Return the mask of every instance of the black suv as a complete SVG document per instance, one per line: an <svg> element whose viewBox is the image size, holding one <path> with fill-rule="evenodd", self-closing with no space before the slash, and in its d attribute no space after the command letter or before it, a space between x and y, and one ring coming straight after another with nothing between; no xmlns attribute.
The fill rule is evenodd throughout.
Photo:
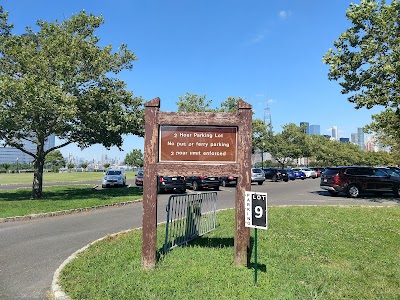
<svg viewBox="0 0 400 300"><path fill-rule="evenodd" d="M192 188L194 192L195 191L206 188L211 188L215 190L219 190L220 185L220 181L218 177L214 176L187 176L186 179L186 187L188 188Z"/></svg>
<svg viewBox="0 0 400 300"><path fill-rule="evenodd" d="M281 170L274 168L264 168L261 170L263 170L265 175L265 179L270 179L272 181L276 182L283 179L282 178Z"/></svg>
<svg viewBox="0 0 400 300"><path fill-rule="evenodd" d="M175 191L179 193L185 193L186 191L186 181L184 176L158 176L158 193L166 192L171 191Z"/></svg>
<svg viewBox="0 0 400 300"><path fill-rule="evenodd" d="M321 176L320 187L328 191L332 195L336 195L340 193L344 193L349 197L355 198L364 192L372 192L377 195L387 192L393 193L396 197L400 197L400 175L391 169L383 167L372 167L350 166L344 166L340 167L330 167L325 169Z"/></svg>

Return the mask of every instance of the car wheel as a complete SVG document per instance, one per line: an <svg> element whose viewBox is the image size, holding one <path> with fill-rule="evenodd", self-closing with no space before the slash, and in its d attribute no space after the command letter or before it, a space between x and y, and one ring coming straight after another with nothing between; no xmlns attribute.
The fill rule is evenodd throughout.
<svg viewBox="0 0 400 300"><path fill-rule="evenodd" d="M346 193L347 197L353 198L357 198L360 194L360 190L358 186L354 184L350 184L347 189Z"/></svg>
<svg viewBox="0 0 400 300"><path fill-rule="evenodd" d="M180 188L180 193L183 194L187 191L185 190L187 189L183 188L181 190Z"/></svg>
<svg viewBox="0 0 400 300"><path fill-rule="evenodd" d="M222 186L225 187L227 186L227 184L226 180L222 180Z"/></svg>
<svg viewBox="0 0 400 300"><path fill-rule="evenodd" d="M102 188L106 188L106 186L104 185L102 185Z"/></svg>
<svg viewBox="0 0 400 300"><path fill-rule="evenodd" d="M339 193L340 192L329 190L328 189L329 194L333 196L337 196Z"/></svg>
<svg viewBox="0 0 400 300"><path fill-rule="evenodd" d="M284 179L284 182L288 182L288 179Z"/></svg>
<svg viewBox="0 0 400 300"><path fill-rule="evenodd" d="M213 188L215 189L214 190L218 191L219 190L220 190L219 186L217 186Z"/></svg>
<svg viewBox="0 0 400 300"><path fill-rule="evenodd" d="M301 180L305 180L305 177L302 177Z"/></svg>
<svg viewBox="0 0 400 300"><path fill-rule="evenodd" d="M195 191L199 190L198 185L196 181L192 182L192 187L193 191Z"/></svg>
<svg viewBox="0 0 400 300"><path fill-rule="evenodd" d="M259 185L263 185L264 182L263 181L259 181L258 184Z"/></svg>

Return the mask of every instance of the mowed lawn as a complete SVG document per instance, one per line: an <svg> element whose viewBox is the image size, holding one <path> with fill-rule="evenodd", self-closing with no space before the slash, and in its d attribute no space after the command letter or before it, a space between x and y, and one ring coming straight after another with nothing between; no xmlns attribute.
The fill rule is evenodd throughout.
<svg viewBox="0 0 400 300"><path fill-rule="evenodd" d="M0 218L20 216L81 208L105 205L142 199L142 189L137 187L131 187L104 189L95 189L96 184L82 184L79 182L92 181L98 181L101 186L102 173L88 172L83 173L44 173L44 182L52 183L59 182L69 182L69 185L51 186L43 186L43 198L38 200L31 200L31 188L0 189ZM2 183L29 184L33 179L33 173L22 174L0 174L0 179ZM128 178L134 178L134 174L130 171Z"/></svg>
<svg viewBox="0 0 400 300"><path fill-rule="evenodd" d="M43 175L43 183L70 182L74 182L97 181L100 185L104 174L103 172L73 172L59 173L45 172ZM33 173L0 173L0 185L21 184L32 184L33 180ZM134 180L136 173L131 171L126 172L127 180Z"/></svg>
<svg viewBox="0 0 400 300"><path fill-rule="evenodd" d="M165 255L160 253L156 268L147 272L143 271L141 265L142 231L139 229L116 236L111 236L91 246L65 267L61 272L60 283L66 293L74 299L230 299L364 299L389 300L400 299L400 207L270 207L269 212L269 230L258 230L258 278L256 287L254 283L254 233L252 229L250 264L246 267L238 267L234 265L234 210L220 212L217 216L217 228L210 233L192 242L187 246L176 248ZM165 236L165 225L158 225L158 249L162 249L163 240Z"/></svg>

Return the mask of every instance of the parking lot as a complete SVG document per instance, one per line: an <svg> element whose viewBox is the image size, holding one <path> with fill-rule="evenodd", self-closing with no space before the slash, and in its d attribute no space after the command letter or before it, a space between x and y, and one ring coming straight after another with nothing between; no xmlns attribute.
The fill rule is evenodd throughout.
<svg viewBox="0 0 400 300"><path fill-rule="evenodd" d="M390 193L380 196L376 196L372 194L367 194L355 199L350 199L343 195L336 196L332 196L326 191L319 188L320 178L314 179L298 180L286 182L281 181L277 182L273 182L269 180L265 181L263 185L259 185L256 183L251 184L251 190L257 192L268 193L268 206L287 205L360 205L383 206L400 205L400 198L396 198ZM232 207L234 206L236 187L221 187L218 192L218 207L221 208L228 206ZM166 193L158 195L158 201L159 205L166 204L171 193ZM193 190L187 190L187 193L193 193ZM202 190L201 192L206 192L209 190Z"/></svg>

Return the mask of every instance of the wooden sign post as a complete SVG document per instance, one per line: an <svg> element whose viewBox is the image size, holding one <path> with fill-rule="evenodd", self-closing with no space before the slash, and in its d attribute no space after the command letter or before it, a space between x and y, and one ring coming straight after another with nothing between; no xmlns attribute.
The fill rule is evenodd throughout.
<svg viewBox="0 0 400 300"><path fill-rule="evenodd" d="M238 111L234 113L225 112L221 113L207 112L159 112L160 98L155 98L145 104L145 134L144 167L143 214L142 265L145 270L154 268L156 263L157 195L157 175L205 175L222 176L231 175L237 177L236 196L235 234L234 245L235 255L234 260L236 265L246 265L250 239L250 229L245 227L245 191L251 190L251 160L252 138L252 113L251 106L243 100L238 101Z"/></svg>

